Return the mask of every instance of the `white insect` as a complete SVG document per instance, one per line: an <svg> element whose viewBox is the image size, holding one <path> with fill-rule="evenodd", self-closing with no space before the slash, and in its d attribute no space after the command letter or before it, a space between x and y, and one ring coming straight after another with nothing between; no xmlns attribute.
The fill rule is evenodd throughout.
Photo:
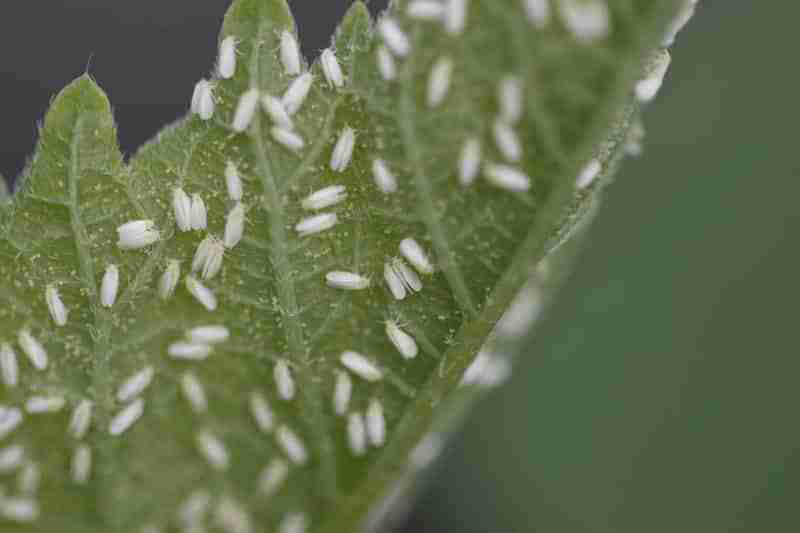
<svg viewBox="0 0 800 533"><path fill-rule="evenodd" d="M202 430L196 436L196 440L199 450L211 467L219 471L225 471L229 464L229 456L224 444L220 439L208 430Z"/></svg>
<svg viewBox="0 0 800 533"><path fill-rule="evenodd" d="M668 47L672 45L677 35L691 19L695 12L698 0L684 0L678 14L670 23L666 32L664 39L662 43L664 47Z"/></svg>
<svg viewBox="0 0 800 533"><path fill-rule="evenodd" d="M230 337L230 332L228 328L222 325L207 325L192 328L187 333L187 338L191 343L211 345L219 344L227 341Z"/></svg>
<svg viewBox="0 0 800 533"><path fill-rule="evenodd" d="M238 503L228 496L223 496L219 502L214 514L214 520L219 529L227 533L252 533L252 528L250 518L245 509Z"/></svg>
<svg viewBox="0 0 800 533"><path fill-rule="evenodd" d="M281 33L280 40L280 55L282 64L287 75L292 76L296 76L300 74L301 70L301 59L299 46L294 34L286 30Z"/></svg>
<svg viewBox="0 0 800 533"><path fill-rule="evenodd" d="M650 66L649 71L646 77L638 82L635 87L635 95L640 102L646 103L652 101L658 93L662 85L671 61L671 55L665 50L661 50L657 54L653 62Z"/></svg>
<svg viewBox="0 0 800 533"><path fill-rule="evenodd" d="M401 57L405 57L411 52L411 43L408 37L394 19L384 16L378 23L378 31L382 38L384 43L391 52L397 56Z"/></svg>
<svg viewBox="0 0 800 533"><path fill-rule="evenodd" d="M390 194L396 192L398 189L398 181L389 168L386 162L382 159L374 159L372 167L374 183L383 194Z"/></svg>
<svg viewBox="0 0 800 533"><path fill-rule="evenodd" d="M180 187L173 190L173 199L172 197L173 209L179 231L186 232L191 230L191 212L192 204L191 200L184 190Z"/></svg>
<svg viewBox="0 0 800 533"><path fill-rule="evenodd" d="M213 87L211 83L206 80L200 80L195 86L191 106L192 112L198 115L201 120L206 121L210 120L213 116L215 109L215 99L213 93Z"/></svg>
<svg viewBox="0 0 800 533"><path fill-rule="evenodd" d="M459 159L459 183L463 186L468 186L473 184L479 173L482 157L482 148L480 140L476 138L471 138L464 142Z"/></svg>
<svg viewBox="0 0 800 533"><path fill-rule="evenodd" d="M424 437L410 453L409 462L413 469L418 470L424 469L434 461L440 454L444 446L444 441L441 436L435 433L430 433Z"/></svg>
<svg viewBox="0 0 800 533"><path fill-rule="evenodd" d="M52 413L60 411L65 406L66 402L65 398L58 396L34 396L25 401L25 410L30 414L35 414Z"/></svg>
<svg viewBox="0 0 800 533"><path fill-rule="evenodd" d="M281 359L274 365L273 373L279 397L282 399L287 401L293 399L295 394L295 383L291 373L291 371L286 360Z"/></svg>
<svg viewBox="0 0 800 533"><path fill-rule="evenodd" d="M528 20L533 27L540 30L545 28L549 23L551 16L550 0L523 0L523 6Z"/></svg>
<svg viewBox="0 0 800 533"><path fill-rule="evenodd" d="M401 254L416 270L422 274L433 274L435 270L427 254L418 242L412 238L404 238L399 245L399 250Z"/></svg>
<svg viewBox="0 0 800 533"><path fill-rule="evenodd" d="M387 320L385 324L385 330L388 338L402 356L403 358L408 360L416 357L418 353L418 346L414 338L403 330L400 327L396 321L392 320Z"/></svg>
<svg viewBox="0 0 800 533"><path fill-rule="evenodd" d="M117 400L120 402L126 402L142 393L152 382L155 372L153 366L147 366L130 377L120 385L117 391Z"/></svg>
<svg viewBox="0 0 800 533"><path fill-rule="evenodd" d="M235 75L237 59L236 54L237 39L233 36L228 36L220 42L217 70L220 77L224 79L230 79Z"/></svg>
<svg viewBox="0 0 800 533"><path fill-rule="evenodd" d="M75 439L82 439L87 433L91 425L93 407L93 403L89 400L83 399L73 409L68 428L68 433Z"/></svg>
<svg viewBox="0 0 800 533"><path fill-rule="evenodd" d="M282 98L282 102L284 107L290 116L298 112L307 98L313 83L313 77L310 72L306 72L294 80L289 86Z"/></svg>
<svg viewBox="0 0 800 533"><path fill-rule="evenodd" d="M215 311L218 305L217 299L212 290L207 287L200 282L192 275L188 275L185 279L185 284L188 291L201 305L209 311Z"/></svg>
<svg viewBox="0 0 800 533"><path fill-rule="evenodd" d="M484 170L484 174L489 183L493 185L511 192L527 192L530 188L530 178L520 170L514 167L490 163L485 165Z"/></svg>
<svg viewBox="0 0 800 533"><path fill-rule="evenodd" d="M420 20L435 21L441 20L445 10L445 6L438 0L412 0L407 6L406 13L409 17Z"/></svg>
<svg viewBox="0 0 800 533"><path fill-rule="evenodd" d="M607 38L610 32L610 16L606 0L560 0L558 4L561 18L568 31L580 42L589 43Z"/></svg>
<svg viewBox="0 0 800 533"><path fill-rule="evenodd" d="M140 249L151 245L158 241L160 237L160 233L152 220L136 220L120 225L117 229L119 239L117 244L120 249L129 250Z"/></svg>
<svg viewBox="0 0 800 533"><path fill-rule="evenodd" d="M245 223L245 210L243 204L238 201L228 214L226 218L226 222L224 234L224 246L229 249L234 248L241 240L243 236Z"/></svg>
<svg viewBox="0 0 800 533"><path fill-rule="evenodd" d="M598 159L592 159L582 170L576 180L576 187L579 189L584 189L590 186L600 174L602 170L602 165Z"/></svg>
<svg viewBox="0 0 800 533"><path fill-rule="evenodd" d="M307 210L320 210L337 204L343 201L347 198L346 187L343 185L332 185L315 191L302 200L302 207Z"/></svg>
<svg viewBox="0 0 800 533"><path fill-rule="evenodd" d="M520 337L526 333L538 318L543 308L544 303L544 299L540 289L536 285L530 284L521 290L512 301L509 307L498 322L496 328L497 334L512 338Z"/></svg>
<svg viewBox="0 0 800 533"><path fill-rule="evenodd" d="M26 329L23 329L18 332L18 342L22 350L26 355L30 361L37 370L43 370L47 368L48 364L48 355L43 345Z"/></svg>
<svg viewBox="0 0 800 533"><path fill-rule="evenodd" d="M192 272L202 271L208 261L211 254L211 250L215 245L215 239L213 236L209 235L200 242L195 252L192 263Z"/></svg>
<svg viewBox="0 0 800 533"><path fill-rule="evenodd" d="M274 415L272 410L263 394L256 392L250 394L249 402L251 413L259 429L264 432L271 432L274 426Z"/></svg>
<svg viewBox="0 0 800 533"><path fill-rule="evenodd" d="M41 476L41 471L37 464L28 460L23 466L18 477L18 488L21 493L27 495L33 495L37 491L40 484Z"/></svg>
<svg viewBox="0 0 800 533"><path fill-rule="evenodd" d="M119 436L128 430L133 424L139 420L143 413L145 404L143 399L138 398L125 407L115 416L111 420L109 424L109 433L113 436Z"/></svg>
<svg viewBox="0 0 800 533"><path fill-rule="evenodd" d="M453 67L453 61L448 57L442 57L437 60L432 67L428 80L427 87L427 104L429 108L435 108L441 105L448 93L450 89Z"/></svg>
<svg viewBox="0 0 800 533"><path fill-rule="evenodd" d="M13 407L8 407L0 406L0 441L9 435L22 423L23 417L22 412L20 409Z"/></svg>
<svg viewBox="0 0 800 533"><path fill-rule="evenodd" d="M377 63L379 71L383 79L387 81L392 81L396 79L397 75L397 70L394 58L386 47L382 45L377 50L376 55Z"/></svg>
<svg viewBox="0 0 800 533"><path fill-rule="evenodd" d="M406 265L402 259L396 258L391 261L390 266L394 272L396 277L401 281L406 291L410 293L415 292L419 292L423 287L422 282L416 272Z"/></svg>
<svg viewBox="0 0 800 533"><path fill-rule="evenodd" d="M25 451L23 447L18 445L11 445L4 448L0 449L0 473L5 474L15 471L22 466L25 458Z"/></svg>
<svg viewBox="0 0 800 533"><path fill-rule="evenodd" d="M384 279L390 291L395 299L399 301L404 300L407 295L406 286L402 277L395 269L391 261L384 264Z"/></svg>
<svg viewBox="0 0 800 533"><path fill-rule="evenodd" d="M490 363L485 369L481 380L483 385L489 387L498 387L505 383L512 375L512 367L510 361L506 358L497 356L493 356Z"/></svg>
<svg viewBox="0 0 800 533"><path fill-rule="evenodd" d="M266 93L261 100L262 106L264 110L275 125L284 129L290 130L294 130L294 124L282 100Z"/></svg>
<svg viewBox="0 0 800 533"><path fill-rule="evenodd" d="M202 344L187 342L174 342L168 348L168 353L170 357L181 360L198 361L204 360L208 358L212 351L211 345Z"/></svg>
<svg viewBox="0 0 800 533"><path fill-rule="evenodd" d="M506 161L514 163L519 162L522 157L522 146L519 137L511 125L502 120L495 120L493 127L493 133L496 146Z"/></svg>
<svg viewBox="0 0 800 533"><path fill-rule="evenodd" d="M22 497L5 497L0 503L0 515L11 521L21 523L27 523L35 521L38 519L40 512L38 503L33 499Z"/></svg>
<svg viewBox="0 0 800 533"><path fill-rule="evenodd" d="M199 244L194 256L192 264L192 272L200 272L203 279L211 279L217 275L221 269L225 251L223 243L213 236L209 235Z"/></svg>
<svg viewBox="0 0 800 533"><path fill-rule="evenodd" d="M342 371L336 371L336 379L333 400L334 411L338 416L342 416L346 413L351 399L353 386L352 381L347 373Z"/></svg>
<svg viewBox="0 0 800 533"><path fill-rule="evenodd" d="M91 450L89 446L85 444L79 444L73 454L71 468L71 474L73 482L82 485L87 483L91 475L92 457Z"/></svg>
<svg viewBox="0 0 800 533"><path fill-rule="evenodd" d="M305 515L301 513L290 513L280 522L278 533L305 533L308 527L308 521Z"/></svg>
<svg viewBox="0 0 800 533"><path fill-rule="evenodd" d="M468 0L445 0L445 10L443 16L443 22L446 33L453 35L459 35L463 33L466 27L469 4Z"/></svg>
<svg viewBox="0 0 800 533"><path fill-rule="evenodd" d="M287 149L293 152L297 152L303 149L305 145L304 139L297 133L291 130L276 126L276 127L271 128L270 133L273 140Z"/></svg>
<svg viewBox="0 0 800 533"><path fill-rule="evenodd" d="M275 494L287 479L289 474L289 465L284 461L280 459L273 459L262 471L258 478L258 485L259 491L264 497L268 498Z"/></svg>
<svg viewBox="0 0 800 533"><path fill-rule="evenodd" d="M204 91L207 83L209 83L204 79L197 82L194 86L190 105L190 109L192 114L197 114L198 112L199 100L201 96L202 91Z"/></svg>
<svg viewBox="0 0 800 533"><path fill-rule="evenodd" d="M465 372L461 381L462 386L469 385L487 388L492 388L500 385L506 381L511 374L511 370L510 363L504 358L494 355L482 350Z"/></svg>
<svg viewBox="0 0 800 533"><path fill-rule="evenodd" d="M177 260L168 260L166 268L159 282L159 295L162 300L166 300L170 298L174 292L180 280L180 262Z"/></svg>
<svg viewBox="0 0 800 533"><path fill-rule="evenodd" d="M198 414L207 412L208 403L204 388L196 375L190 372L185 372L181 378L181 389L184 397L187 401L194 412Z"/></svg>
<svg viewBox="0 0 800 533"><path fill-rule="evenodd" d="M19 379L19 370L17 356L10 344L6 343L0 343L0 376L4 385L7 387L13 387L17 386Z"/></svg>
<svg viewBox="0 0 800 533"><path fill-rule="evenodd" d="M364 419L361 413L356 412L348 414L347 427L348 441L351 452L356 456L360 456L364 454L366 450L366 443L367 437Z"/></svg>
<svg viewBox="0 0 800 533"><path fill-rule="evenodd" d="M355 133L352 128L346 127L340 134L331 156L330 167L334 172L342 172L347 169L351 161L355 144Z"/></svg>
<svg viewBox="0 0 800 533"><path fill-rule="evenodd" d="M208 491L201 489L197 489L190 494L183 502L178 509L177 514L178 522L192 532L192 527L200 524L204 519L211 502L211 496Z"/></svg>
<svg viewBox="0 0 800 533"><path fill-rule="evenodd" d="M379 367L364 355L354 351L346 351L341 354L340 359L341 364L355 375L369 382L376 382L383 379L383 372Z"/></svg>
<svg viewBox="0 0 800 533"><path fill-rule="evenodd" d="M500 112L500 117L506 124L516 124L522 118L524 111L524 90L522 82L518 77L509 75L502 78L498 85L498 97Z"/></svg>
<svg viewBox="0 0 800 533"><path fill-rule="evenodd" d="M329 287L337 289L348 290L354 291L367 289L370 285L370 280L366 277L356 273L341 271L331 271L326 274L326 282Z"/></svg>
<svg viewBox="0 0 800 533"><path fill-rule="evenodd" d="M282 425L277 428L276 433L276 439L286 455L292 462L298 465L302 465L306 463L307 459L307 452L304 444L297 434L286 426Z"/></svg>
<svg viewBox="0 0 800 533"><path fill-rule="evenodd" d="M301 220L295 227L295 229L301 237L312 235L331 229L337 223L338 219L336 213L323 213Z"/></svg>
<svg viewBox="0 0 800 533"><path fill-rule="evenodd" d="M320 57L320 60L323 72L326 79L329 84L337 88L343 87L344 83L344 76L337 58L333 50L329 48L323 51Z"/></svg>
<svg viewBox="0 0 800 533"><path fill-rule="evenodd" d="M68 317L68 311L61 298L57 287L51 284L46 287L45 296L46 303L51 317L58 327L66 325Z"/></svg>
<svg viewBox="0 0 800 533"><path fill-rule="evenodd" d="M382 403L377 399L372 399L369 403L365 416L367 435L371 444L375 447L380 447L384 445L386 441L386 425Z"/></svg>
<svg viewBox="0 0 800 533"><path fill-rule="evenodd" d="M241 133L248 129L257 111L259 102L260 95L257 89L251 88L244 92L239 99L234 115L233 121L231 126L234 131Z"/></svg>
<svg viewBox="0 0 800 533"><path fill-rule="evenodd" d="M233 161L228 161L226 165L225 173L226 187L229 198L235 202L241 201L243 194L242 180L241 180L237 166Z"/></svg>
<svg viewBox="0 0 800 533"><path fill-rule="evenodd" d="M101 305L104 307L112 307L116 301L119 287L119 270L117 266L113 264L109 264L106 268L101 285Z"/></svg>

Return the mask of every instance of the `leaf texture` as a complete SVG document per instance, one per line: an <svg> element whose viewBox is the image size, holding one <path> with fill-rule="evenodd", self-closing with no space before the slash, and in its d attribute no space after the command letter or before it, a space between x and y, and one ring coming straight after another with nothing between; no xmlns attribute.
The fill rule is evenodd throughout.
<svg viewBox="0 0 800 533"><path fill-rule="evenodd" d="M536 266L596 204L597 195L623 153L637 108L631 101L631 88L678 2L663 0L609 0L609 36L586 41L557 8L539 29L525 15L523 1L479 0L468 2L466 30L449 34L439 22L409 18L410 2L396 3L389 12L411 43L408 57L395 57L396 79L386 81L376 63L385 39L361 2L353 5L332 43L346 81L340 89L327 82L320 62L307 67L314 77L309 95L291 119L305 146L295 151L276 141L274 119L260 108L242 133L233 127L242 95L251 90L280 99L294 80L280 60L282 33L295 34L294 20L283 0L235 0L219 36L236 38L236 75L212 81L215 110L209 121L193 115L165 129L126 164L122 161L108 99L87 75L76 80L56 97L42 127L40 143L19 191L0 208L0 337L18 365L15 383L9 354L2 361L0 471L6 457L0 529L12 531L195 531L352 531L435 450L435 439L484 387L461 381L497 323ZM243 238L224 252L219 273L203 281L202 268L191 275L215 296L217 307L210 311L185 286L199 245L209 237L223 241L229 216L238 204L229 197L225 174L233 163L242 181ZM432 274L417 264L422 289L397 300L383 278L387 264L397 266L401 240L413 238L432 262ZM513 77L523 90L521 117L507 124L522 148L518 162L498 146L496 128L503 103L498 86ZM202 198L208 212L206 229L180 232L172 199L175 188ZM136 220L151 220L159 235L155 243L133 250L120 248L119 226ZM469 187L459 183L459 163L464 146L474 138L481 146L481 174ZM490 182L486 165L511 166L529 179L529 190L515 192ZM316 211L303 207L308 194L335 185L346 188L345 199ZM331 169L338 139L348 127L356 133L352 158L342 171ZM296 225L318 213L336 214L335 226L304 237ZM444 60L452 71L440 103L431 106L431 75ZM103 306L105 274L111 264L120 272L114 305ZM373 179L378 158L396 179L397 191L383 192ZM372 375L342 365L344 352L357 352L374 366ZM181 273L175 292L164 299L160 286L166 271L178 263ZM599 178L581 190L574 183L589 161L597 161ZM353 291L331 286L330 272L359 274ZM344 379L353 386L344 413L338 413L334 398ZM222 325L230 337L210 340L193 328ZM66 324L59 327L52 297L54 289L66 309ZM46 369L24 338L27 332L47 353ZM87 432L74 431L85 406L92 405ZM528 326L508 329L506 342L517 342ZM172 356L181 345L203 361ZM3 455L15 446L25 449L23 460ZM387 334L387 322L406 334L400 340Z"/></svg>

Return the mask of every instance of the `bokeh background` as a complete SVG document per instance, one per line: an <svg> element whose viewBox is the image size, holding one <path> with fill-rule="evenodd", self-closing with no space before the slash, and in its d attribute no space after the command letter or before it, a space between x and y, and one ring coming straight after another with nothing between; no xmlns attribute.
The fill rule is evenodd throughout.
<svg viewBox="0 0 800 533"><path fill-rule="evenodd" d="M672 70L659 99L647 112L648 140L644 158L628 163L612 188L573 274L542 326L535 332L510 384L482 404L436 466L403 532L800 532L797 509L800 486L799 360L800 190L797 36L800 2L702 0L698 15L676 43ZM129 152L186 110L193 83L212 67L217 31L227 0L54 1L30 0L0 3L0 173L15 176L34 146L36 126L53 94L88 67L114 102L123 149ZM308 56L323 48L348 2L344 0L297 0L293 3Z"/></svg>

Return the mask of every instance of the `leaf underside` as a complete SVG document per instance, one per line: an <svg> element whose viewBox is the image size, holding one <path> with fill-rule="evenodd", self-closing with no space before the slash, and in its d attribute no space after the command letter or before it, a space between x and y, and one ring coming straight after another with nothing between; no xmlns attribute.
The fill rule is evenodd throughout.
<svg viewBox="0 0 800 533"><path fill-rule="evenodd" d="M411 38L413 53L398 62L398 80L384 81L374 60L381 40L363 4L352 6L333 42L347 80L344 88L329 88L318 63L310 96L293 119L306 147L296 154L271 140L269 117L259 111L246 133L235 133L230 126L240 95L249 88L280 96L291 82L280 63L280 31L295 31L293 18L283 0L236 0L226 16L220 38L236 36L238 65L234 78L214 81L216 111L210 122L191 116L167 128L125 164L119 151L108 99L87 75L78 79L58 94L44 122L37 151L15 196L0 207L0 343L9 343L18 356L20 378L17 386L0 386L0 405L21 408L33 396L65 398L65 406L55 413L29 414L1 445L25 447L25 465L35 465L42 478L27 496L13 472L0 473L6 497L35 502L38 516L32 523L2 518L0 531L35 531L181 531L176 512L190 495L204 490L212 497L207 522L222 531L275 531L293 514L303 514L311 531L353 531L397 481L409 473L411 450L451 417L456 407L480 394L480 387L459 387L462 377L529 273L591 205L604 180L576 193L575 176L593 156L603 161L603 175L611 174L630 118L630 86L677 2L665 0L610 0L611 36L593 43L580 42L555 18L545 29L535 30L523 14L521 1L472 0L466 32L450 36L436 23L411 21L395 6L396 18ZM479 179L470 187L459 186L456 169L461 147L468 138L481 138L486 161L503 161L492 140L492 119L497 113L497 82L508 74L525 82L524 115L517 127L525 152L520 166L531 179L530 191L514 194ZM181 284L166 302L158 296L158 282L169 260L180 260L182 275L188 274L197 245L209 234L221 237L230 208L224 177L228 161L236 162L244 184L245 238L225 254L221 274L204 283L218 296L219 309L207 312ZM383 370L383 380L371 383L354 375L350 412L364 413L372 399L382 402L388 441L355 457L348 442L347 418L335 415L332 400L341 352L348 350L365 354ZM422 276L424 289L398 302L383 284L384 266L407 236L415 238L436 262L436 273ZM337 213L338 224L321 234L300 237L293 227L310 214L300 203L311 192L334 183L347 186L347 200L324 210ZM288 427L303 441L309 456L304 466L292 463L272 432L259 431L250 413L249 398L256 390L268 400L278 426ZM181 361L168 357L168 348L195 326L226 325L232 335L204 361ZM152 384L141 393L144 415L120 436L109 434L109 423L129 402L118 401L117 390L127 378L149 365L155 369ZM208 231L178 232L171 202L175 186L202 196L208 208ZM116 227L139 218L155 221L161 239L142 250L120 250ZM426 84L432 65L445 55L454 61L452 84L445 102L434 110L426 106ZM357 132L352 162L344 172L333 172L328 164L340 130L348 126ZM203 430L218 437L229 457L227 469L214 469L200 452L196 437ZM419 355L406 361L386 336L384 323L393 319L418 342ZM261 470L277 458L290 465L287 480L268 498L258 489ZM42 342L50 358L46 370L34 369L16 338L23 328ZM206 412L194 411L182 394L181 379L188 370L198 378L209 401ZM367 290L343 291L325 285L329 271L357 272L372 280ZM120 268L120 293L112 308L100 306L100 282L109 263ZM89 433L78 440L67 432L74 407L87 398L94 405ZM398 192L383 195L372 181L372 162L384 158L398 179ZM57 287L69 313L66 326L56 327L44 299L48 284ZM297 389L291 401L279 398L273 366L280 360L287 361ZM93 460L87 483L74 483L75 450L87 443ZM247 516L231 519L221 501Z"/></svg>

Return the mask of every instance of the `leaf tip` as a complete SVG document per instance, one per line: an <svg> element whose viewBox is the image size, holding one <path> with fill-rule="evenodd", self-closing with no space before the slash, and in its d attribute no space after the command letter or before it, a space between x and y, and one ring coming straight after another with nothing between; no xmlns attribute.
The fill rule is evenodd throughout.
<svg viewBox="0 0 800 533"><path fill-rule="evenodd" d="M353 20L363 19L370 20L370 13L368 8L366 4L361 0L357 0L352 3L345 16L345 22L349 19L355 19Z"/></svg>
<svg viewBox="0 0 800 533"><path fill-rule="evenodd" d="M356 0L350 7L346 13L339 26L333 39L334 46L338 49L358 49L367 47L372 22L371 15L365 3L360 0Z"/></svg>
<svg viewBox="0 0 800 533"><path fill-rule="evenodd" d="M58 190L63 180L59 181L56 177L65 167L58 161L75 156L70 150L89 150L93 156L84 158L84 162L90 161L94 164L108 164L110 168L118 164L121 158L116 140L116 128L108 97L88 73L84 73L65 86L52 100L39 130L39 137L34 154L23 172L17 180L14 192L16 197L18 192L30 190L36 183L40 194L59 194Z"/></svg>
<svg viewBox="0 0 800 533"><path fill-rule="evenodd" d="M295 21L287 0L235 0L231 5L224 18L222 35L238 34L242 26L246 27L254 23L261 24L265 19L271 22L276 26L286 26L294 29Z"/></svg>
<svg viewBox="0 0 800 533"><path fill-rule="evenodd" d="M63 110L79 110L90 111L94 113L111 114L111 107L110 102L106 94L88 73L84 73L72 81L59 92L52 101L45 120L45 125L52 114L57 114Z"/></svg>

